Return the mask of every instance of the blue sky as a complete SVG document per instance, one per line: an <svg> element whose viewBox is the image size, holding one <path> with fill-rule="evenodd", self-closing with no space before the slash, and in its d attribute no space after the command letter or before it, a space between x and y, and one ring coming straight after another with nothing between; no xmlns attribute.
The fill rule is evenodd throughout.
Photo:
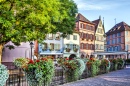
<svg viewBox="0 0 130 86"><path fill-rule="evenodd" d="M106 32L110 29L115 25L115 17L116 19L116 23L122 22L123 21L130 25L130 1L128 0L74 0L78 7L78 12L84 15L85 17L91 21L98 19L101 14L102 21L104 16L104 20L105 32Z"/></svg>

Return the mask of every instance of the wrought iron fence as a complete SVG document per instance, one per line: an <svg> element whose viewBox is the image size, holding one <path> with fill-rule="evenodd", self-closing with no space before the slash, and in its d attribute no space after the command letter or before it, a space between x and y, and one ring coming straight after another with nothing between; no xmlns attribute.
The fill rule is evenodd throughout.
<svg viewBox="0 0 130 86"><path fill-rule="evenodd" d="M13 63L9 62L4 62L6 63L1 63L5 65L6 65L9 71L9 77L7 81L6 82L5 86L29 86L27 81L26 78L24 71L16 67ZM63 69L60 67L56 67L55 69L55 73L53 79L51 83L51 86L56 86L62 84L67 83L67 80L66 82L65 77ZM79 79L83 79L87 78L91 76L91 71L86 68L86 69L82 75ZM101 74L105 72L105 70L101 67L100 66L99 73L100 74Z"/></svg>

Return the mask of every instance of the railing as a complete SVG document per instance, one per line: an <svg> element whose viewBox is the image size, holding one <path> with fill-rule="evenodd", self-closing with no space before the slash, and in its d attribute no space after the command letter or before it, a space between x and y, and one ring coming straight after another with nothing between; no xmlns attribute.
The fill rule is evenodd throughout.
<svg viewBox="0 0 130 86"><path fill-rule="evenodd" d="M6 65L9 71L9 77L7 81L6 82L5 86L29 86L24 73L22 70L14 66L14 64L12 63L6 62L8 63L1 63L5 65ZM65 80L65 76L62 68L60 67L56 67L55 70L55 74L51 83L51 86L55 86L60 85L68 82ZM87 69L86 69L82 75L79 79L83 79L87 78L91 76L91 71ZM104 68L100 67L99 75L100 74L106 73L105 72Z"/></svg>

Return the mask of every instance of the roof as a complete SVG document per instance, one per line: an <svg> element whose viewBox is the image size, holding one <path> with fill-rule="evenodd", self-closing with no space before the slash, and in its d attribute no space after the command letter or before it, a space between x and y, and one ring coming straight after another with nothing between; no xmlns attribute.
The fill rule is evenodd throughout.
<svg viewBox="0 0 130 86"><path fill-rule="evenodd" d="M98 25L100 21L100 19L98 19L91 22L95 23L95 32L97 29Z"/></svg>
<svg viewBox="0 0 130 86"><path fill-rule="evenodd" d="M130 26L124 22L123 21L119 23L112 27L106 34L107 35L109 35L117 33L124 31L130 31Z"/></svg>
<svg viewBox="0 0 130 86"><path fill-rule="evenodd" d="M81 21L86 22L91 24L95 24L93 23L83 16L82 14L78 13L76 17L76 21Z"/></svg>

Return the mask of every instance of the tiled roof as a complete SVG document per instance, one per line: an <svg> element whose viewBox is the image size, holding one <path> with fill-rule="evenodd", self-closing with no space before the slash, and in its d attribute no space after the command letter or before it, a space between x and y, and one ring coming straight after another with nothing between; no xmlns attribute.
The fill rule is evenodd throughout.
<svg viewBox="0 0 130 86"><path fill-rule="evenodd" d="M76 17L76 21L80 21L87 22L92 24L94 24L82 15L83 14L78 13Z"/></svg>
<svg viewBox="0 0 130 86"><path fill-rule="evenodd" d="M116 33L129 30L130 32L130 26L124 22L121 22L117 24L110 29L106 34L107 35L115 34Z"/></svg>

